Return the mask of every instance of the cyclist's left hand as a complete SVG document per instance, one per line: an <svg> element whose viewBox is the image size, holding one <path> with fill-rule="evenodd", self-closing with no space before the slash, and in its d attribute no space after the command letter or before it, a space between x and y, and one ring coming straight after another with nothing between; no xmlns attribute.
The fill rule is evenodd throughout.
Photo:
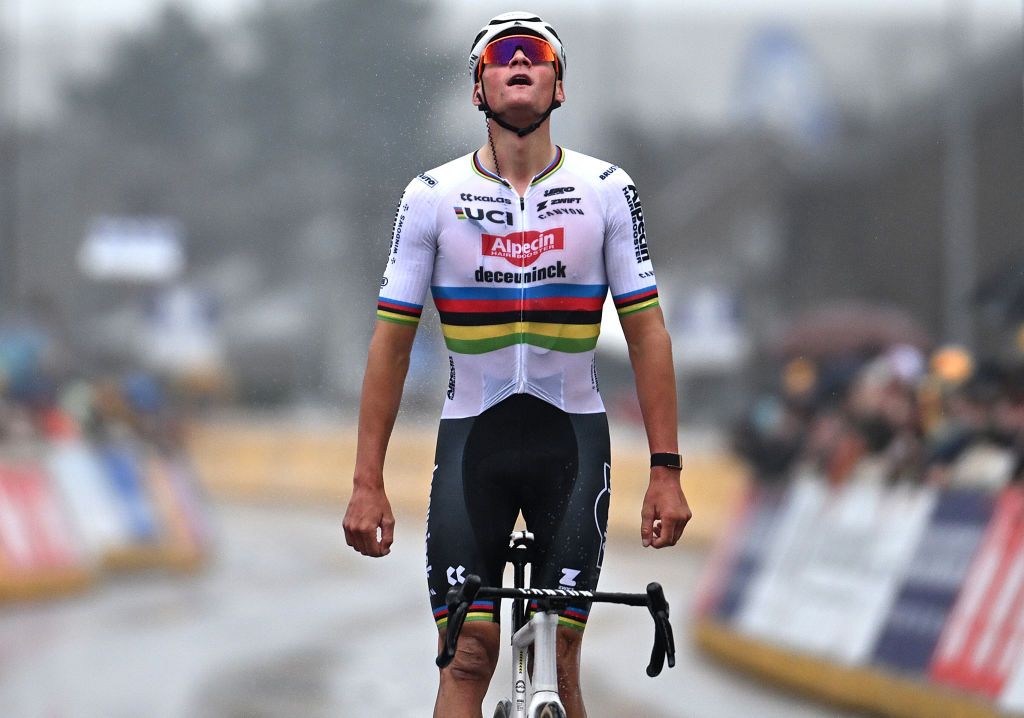
<svg viewBox="0 0 1024 718"><path fill-rule="evenodd" d="M652 546L658 548L675 545L679 540L685 527L692 515L686 499L681 487L679 471L665 467L653 467L651 471L650 483L644 498L642 510L641 536L644 547Z"/></svg>

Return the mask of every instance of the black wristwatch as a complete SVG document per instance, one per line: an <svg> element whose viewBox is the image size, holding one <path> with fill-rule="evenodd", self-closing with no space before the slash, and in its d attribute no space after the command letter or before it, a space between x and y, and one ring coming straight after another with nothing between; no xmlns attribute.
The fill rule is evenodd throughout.
<svg viewBox="0 0 1024 718"><path fill-rule="evenodd" d="M680 454L676 453L652 453L650 467L665 467L677 470L681 470L682 466L682 459Z"/></svg>

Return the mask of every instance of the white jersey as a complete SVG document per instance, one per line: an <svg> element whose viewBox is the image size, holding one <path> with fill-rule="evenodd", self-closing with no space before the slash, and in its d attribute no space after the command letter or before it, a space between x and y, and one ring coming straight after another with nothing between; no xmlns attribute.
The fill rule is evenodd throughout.
<svg viewBox="0 0 1024 718"><path fill-rule="evenodd" d="M591 157L557 147L555 158L532 182L522 198L505 181L482 166L475 152L419 175L409 183L398 207L387 266L381 284L377 318L412 325L418 324L428 285L438 310L449 355L450 375L442 418L474 417L514 393L528 393L573 414L605 411L598 389L594 352L600 329L602 308L609 287L618 313L625 314L658 305L658 293L648 249L642 211L636 188L624 170Z"/></svg>

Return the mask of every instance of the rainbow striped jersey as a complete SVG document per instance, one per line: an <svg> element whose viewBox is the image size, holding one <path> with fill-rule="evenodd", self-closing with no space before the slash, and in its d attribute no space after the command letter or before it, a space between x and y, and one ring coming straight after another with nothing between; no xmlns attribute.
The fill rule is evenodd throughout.
<svg viewBox="0 0 1024 718"><path fill-rule="evenodd" d="M604 412L594 360L604 302L609 289L619 315L655 307L659 300L638 191L627 173L614 165L557 146L552 163L536 176L522 198L507 182L482 166L475 152L418 175L408 184L397 209L387 265L381 283L377 314L380 320L415 326L419 322L428 286L438 311L449 356L450 374L442 418L474 417L514 393L528 393L572 414Z"/></svg>

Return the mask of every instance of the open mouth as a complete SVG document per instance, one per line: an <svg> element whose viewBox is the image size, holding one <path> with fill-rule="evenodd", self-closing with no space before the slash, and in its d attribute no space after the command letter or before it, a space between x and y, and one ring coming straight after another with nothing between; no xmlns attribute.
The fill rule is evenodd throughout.
<svg viewBox="0 0 1024 718"><path fill-rule="evenodd" d="M527 86L532 85L532 82L529 77L525 75L519 74L520 75L515 75L509 79L507 84L510 86L522 85Z"/></svg>

